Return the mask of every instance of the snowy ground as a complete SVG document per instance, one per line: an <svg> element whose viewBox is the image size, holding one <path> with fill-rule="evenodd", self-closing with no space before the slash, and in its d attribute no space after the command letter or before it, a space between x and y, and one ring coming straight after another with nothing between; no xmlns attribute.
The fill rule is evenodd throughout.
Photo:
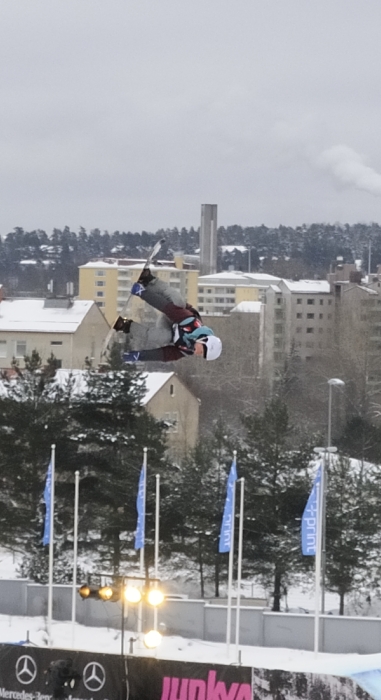
<svg viewBox="0 0 381 700"><path fill-rule="evenodd" d="M368 670L381 669L381 654L368 655L346 654L317 654L301 650L241 646L240 651L242 665L251 667L339 675L350 675ZM135 640L132 653L141 656L192 662L227 664L237 663L238 658L235 643L230 644L229 656L225 644L221 644L177 637L163 637L162 642L156 650L147 650L141 642ZM74 643L72 623L53 622L52 627L53 648L73 649L103 653L119 654L121 650L121 639L119 631L103 628L91 628L80 625L74 625ZM30 643L40 646L47 646L48 640L45 617L21 617L0 615L0 643L19 643L29 639ZM137 634L125 631L125 652L129 652L129 638Z"/></svg>

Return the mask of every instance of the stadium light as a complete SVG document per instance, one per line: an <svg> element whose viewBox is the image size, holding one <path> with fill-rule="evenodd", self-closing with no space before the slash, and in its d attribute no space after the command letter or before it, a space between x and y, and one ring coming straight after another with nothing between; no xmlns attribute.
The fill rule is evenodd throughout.
<svg viewBox="0 0 381 700"><path fill-rule="evenodd" d="M149 649L153 649L155 648L161 643L162 639L162 635L156 630L152 630L150 631L144 635L143 640L145 646Z"/></svg>

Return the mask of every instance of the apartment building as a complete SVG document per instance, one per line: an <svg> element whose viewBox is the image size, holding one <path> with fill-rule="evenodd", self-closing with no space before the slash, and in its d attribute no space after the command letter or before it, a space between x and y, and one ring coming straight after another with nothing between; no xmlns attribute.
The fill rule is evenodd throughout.
<svg viewBox="0 0 381 700"><path fill-rule="evenodd" d="M198 310L204 315L229 314L240 302L257 302L262 300L265 292L271 284L275 284L279 282L279 278L263 273L244 273L237 271L225 271L214 275L202 276L198 278Z"/></svg>
<svg viewBox="0 0 381 700"><path fill-rule="evenodd" d="M322 280L304 280L298 281L280 280L278 285L272 285L266 290L263 309L262 328L263 352L261 353L262 363L261 372L270 379L274 379L293 349L303 361L307 362L322 355L324 350L332 337L335 320L334 296L329 282Z"/></svg>
<svg viewBox="0 0 381 700"><path fill-rule="evenodd" d="M104 260L91 261L79 268L79 299L93 299L106 317L107 321L111 325L129 297L132 284L139 278L145 260L108 259ZM151 269L154 275L165 281L178 290L187 301L193 305L197 305L197 287L198 271L182 267L175 267L175 262L167 261L159 261L158 265L152 265ZM152 313L139 298L131 298L129 310L129 315L136 320L143 320Z"/></svg>

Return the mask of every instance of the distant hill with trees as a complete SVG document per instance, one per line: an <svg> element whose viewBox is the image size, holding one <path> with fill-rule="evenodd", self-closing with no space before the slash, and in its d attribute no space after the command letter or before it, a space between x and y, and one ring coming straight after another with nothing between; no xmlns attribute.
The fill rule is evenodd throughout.
<svg viewBox="0 0 381 700"><path fill-rule="evenodd" d="M199 230L192 228L161 229L154 232L111 232L94 229L87 231L82 227L76 232L67 227L48 233L40 229L29 231L17 227L0 238L0 279L9 295L24 293L43 295L52 279L56 293L65 293L67 282L73 282L75 294L78 287L78 267L95 258L114 257L144 257L146 252L159 237L166 237L166 244L161 252L163 257L180 250L188 254L195 253L199 246ZM220 246L240 246L238 250L219 251L219 270L232 268L240 270L262 271L289 278L323 277L339 255L346 262L351 263L355 260L362 260L364 269L368 269L368 250L371 243L372 272L381 262L381 225L376 223L366 224L336 224L316 223L307 226L270 228L264 225L247 227L236 225L226 227L222 226L218 228L218 241Z"/></svg>

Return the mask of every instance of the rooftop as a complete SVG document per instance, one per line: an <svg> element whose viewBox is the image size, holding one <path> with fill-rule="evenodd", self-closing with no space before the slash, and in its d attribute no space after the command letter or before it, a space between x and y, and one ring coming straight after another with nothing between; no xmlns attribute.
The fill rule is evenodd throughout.
<svg viewBox="0 0 381 700"><path fill-rule="evenodd" d="M21 331L25 333L30 332L73 333L76 331L91 308L96 303L92 300L76 300L67 308L48 308L44 306L46 300L42 298L40 299L25 299L3 300L0 304L0 332Z"/></svg>

